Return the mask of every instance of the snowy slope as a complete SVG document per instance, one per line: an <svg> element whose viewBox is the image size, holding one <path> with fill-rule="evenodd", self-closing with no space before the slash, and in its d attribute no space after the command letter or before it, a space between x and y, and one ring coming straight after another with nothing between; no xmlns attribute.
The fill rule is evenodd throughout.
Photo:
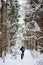
<svg viewBox="0 0 43 65"><path fill-rule="evenodd" d="M13 57L9 54L6 55L6 56L4 64L1 58L0 61L0 65L37 65L34 61L34 60L29 50L26 50L24 56L23 60L21 60L19 54L17 58L18 59L14 59L14 57Z"/></svg>

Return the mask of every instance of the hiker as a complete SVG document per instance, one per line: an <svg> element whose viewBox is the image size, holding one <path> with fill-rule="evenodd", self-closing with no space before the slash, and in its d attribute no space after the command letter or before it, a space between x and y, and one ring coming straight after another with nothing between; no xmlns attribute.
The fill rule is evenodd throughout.
<svg viewBox="0 0 43 65"><path fill-rule="evenodd" d="M20 49L22 53L21 54L21 59L23 59L24 55L25 48L22 46Z"/></svg>

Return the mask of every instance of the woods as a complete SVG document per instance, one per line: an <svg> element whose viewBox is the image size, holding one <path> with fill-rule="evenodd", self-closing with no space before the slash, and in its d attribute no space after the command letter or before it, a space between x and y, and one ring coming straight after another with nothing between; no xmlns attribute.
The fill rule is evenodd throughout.
<svg viewBox="0 0 43 65"><path fill-rule="evenodd" d="M5 64L10 65L25 65L23 64L28 65L43 65L43 0L0 0L0 65L3 65L4 62L4 65L7 65Z"/></svg>
<svg viewBox="0 0 43 65"><path fill-rule="evenodd" d="M16 31L17 31L18 27L18 23L17 25L18 19L18 9L19 5L17 3L19 2L17 1L13 0L15 1L11 0L5 0L7 1L1 0L1 5L2 3L0 10L0 17L1 15L0 20L0 34L1 32L0 36L1 34L0 43L0 47L2 48L1 52L5 51L4 47L5 48L8 48L5 46L10 46L11 45L11 41L13 37L14 36ZM14 3L15 3L15 4L14 5ZM14 29L14 30L13 31L13 29Z"/></svg>
<svg viewBox="0 0 43 65"><path fill-rule="evenodd" d="M29 0L25 1L27 0L24 1L24 5L22 5L23 3L23 1L19 0L21 1L17 0L1 0L0 3L0 54L1 58L4 50L5 53L9 51L9 54L12 49L10 48L15 47L13 48L17 47L17 49L21 47L22 46L24 46L26 49L31 50L36 49L34 50L38 50L41 49L39 50L43 52L43 0L35 0L37 1L33 0Z"/></svg>

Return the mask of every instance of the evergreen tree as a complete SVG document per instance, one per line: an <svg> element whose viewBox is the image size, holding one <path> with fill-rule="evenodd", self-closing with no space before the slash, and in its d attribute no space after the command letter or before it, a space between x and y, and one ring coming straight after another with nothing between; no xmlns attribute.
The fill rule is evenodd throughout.
<svg viewBox="0 0 43 65"><path fill-rule="evenodd" d="M7 36L8 35L7 37L9 41L9 44L12 43L11 41L13 38L13 37L17 31L18 29L18 11L19 5L18 0L8 0L9 5L8 6L8 10L10 10L6 13L8 13L7 17L8 15L8 22L7 20L8 26L7 24L8 30ZM14 40L13 39L13 41L14 41ZM9 46L10 46L11 45L9 45Z"/></svg>

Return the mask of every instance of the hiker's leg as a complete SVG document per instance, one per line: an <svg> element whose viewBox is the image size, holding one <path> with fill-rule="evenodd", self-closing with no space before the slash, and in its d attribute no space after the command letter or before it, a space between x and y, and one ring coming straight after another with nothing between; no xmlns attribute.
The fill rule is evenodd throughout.
<svg viewBox="0 0 43 65"><path fill-rule="evenodd" d="M21 59L23 59L24 54L22 52L21 56Z"/></svg>

